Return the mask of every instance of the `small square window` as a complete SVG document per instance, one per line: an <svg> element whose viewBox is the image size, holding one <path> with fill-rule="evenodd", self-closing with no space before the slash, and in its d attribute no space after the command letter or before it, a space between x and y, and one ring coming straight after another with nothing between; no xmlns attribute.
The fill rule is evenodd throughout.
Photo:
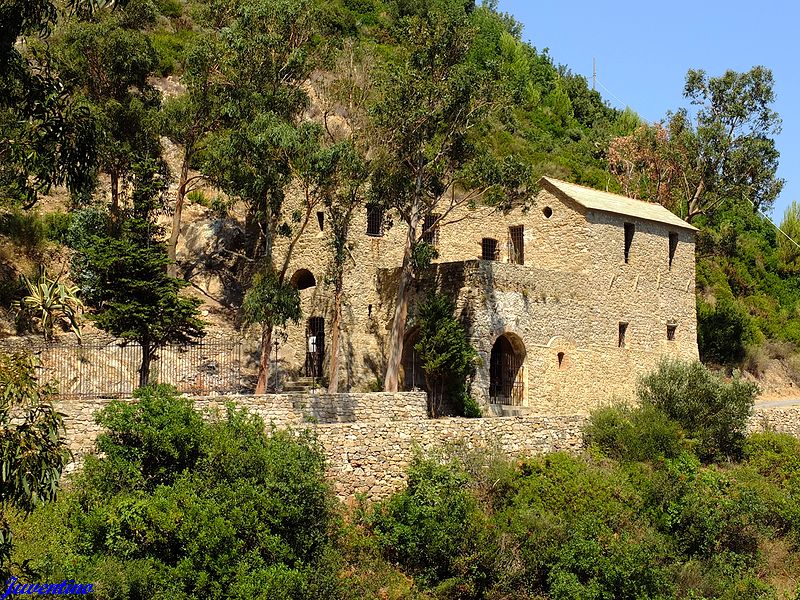
<svg viewBox="0 0 800 600"><path fill-rule="evenodd" d="M491 238L482 238L482 254L481 256L482 260L486 260L497 261L499 258L499 245L498 240Z"/></svg>
<svg viewBox="0 0 800 600"><path fill-rule="evenodd" d="M380 206L374 205L367 205L367 235L372 236L383 236L383 210Z"/></svg>
<svg viewBox="0 0 800 600"><path fill-rule="evenodd" d="M619 322L618 327L618 348L624 348L627 346L627 342L626 338L627 334L628 324L627 322Z"/></svg>
<svg viewBox="0 0 800 600"><path fill-rule="evenodd" d="M676 333L677 325L676 323L668 323L667 326L667 340L672 341L674 341Z"/></svg>

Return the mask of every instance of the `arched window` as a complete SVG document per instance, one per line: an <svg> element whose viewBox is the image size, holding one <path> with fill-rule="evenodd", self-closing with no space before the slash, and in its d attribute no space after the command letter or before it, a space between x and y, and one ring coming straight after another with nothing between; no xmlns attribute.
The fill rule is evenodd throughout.
<svg viewBox="0 0 800 600"><path fill-rule="evenodd" d="M312 273L306 269L298 269L293 275L289 283L298 290L302 290L316 286L316 281Z"/></svg>

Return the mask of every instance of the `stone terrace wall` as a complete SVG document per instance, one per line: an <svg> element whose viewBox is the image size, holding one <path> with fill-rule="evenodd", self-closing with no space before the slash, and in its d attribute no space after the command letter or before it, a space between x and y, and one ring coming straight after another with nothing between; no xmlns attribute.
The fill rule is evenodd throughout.
<svg viewBox="0 0 800 600"><path fill-rule="evenodd" d="M339 498L346 501L361 493L374 502L402 487L406 469L417 450L427 451L454 443L512 458L557 451L579 452L582 445L582 428L587 418L586 414L556 415L530 415L476 419L450 418L432 420L425 417L425 395L421 393L376 393L309 396L296 394L254 397L249 396L194 399L196 407L211 412L223 408L228 400L259 415L278 426L314 432L327 458L329 477ZM69 470L74 470L85 454L92 451L99 428L94 422L93 413L109 401L85 401L59 407L65 414L69 446L77 458ZM756 408L748 426L749 431L775 430L800 437L800 406L780 408Z"/></svg>
<svg viewBox="0 0 800 600"><path fill-rule="evenodd" d="M443 447L449 443L461 443L471 449L484 449L502 456L513 457L559 451L578 452L582 445L581 429L586 419L586 415L540 416L527 416L472 419L452 418L389 422L357 423L319 425L313 428L328 460L328 475L339 498L346 501L358 493L373 501L383 498L401 487L405 479L405 470L417 449L425 451Z"/></svg>
<svg viewBox="0 0 800 600"><path fill-rule="evenodd" d="M377 421L427 420L427 400L425 392L378 393L313 394L275 394L259 396L246 396L190 397L196 409L206 414L224 413L226 404L232 402L239 408L262 417L267 424L274 424L277 428L296 427L317 423L347 423L352 422L369 423ZM78 464L86 453L91 452L101 428L95 421L94 415L112 401L107 399L77 400L64 400L58 404L59 411L63 413L68 444Z"/></svg>

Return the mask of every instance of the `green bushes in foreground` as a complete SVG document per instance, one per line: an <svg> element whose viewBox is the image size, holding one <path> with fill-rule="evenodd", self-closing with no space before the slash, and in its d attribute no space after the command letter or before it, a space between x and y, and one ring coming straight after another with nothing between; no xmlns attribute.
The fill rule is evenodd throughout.
<svg viewBox="0 0 800 600"><path fill-rule="evenodd" d="M67 579L94 582L97 598L175 597L180 598L339 598L343 593L332 548L335 519L331 494L324 478L324 459L311 438L283 432L267 433L261 420L231 409L220 422L208 423L193 411L190 403L177 397L174 387L160 386L140 390L134 404L113 403L98 415L98 422L111 430L97 442L106 455L102 458L88 457L82 473L58 503L42 509L18 527L19 541L14 560L45 582Z"/></svg>
<svg viewBox="0 0 800 600"><path fill-rule="evenodd" d="M466 600L745 599L774 600L795 596L800 578L800 440L773 433L744 436L739 417L750 388L723 383L690 366L666 364L639 387L645 401L641 408L605 409L594 414L586 433L591 451L582 457L559 453L515 461L457 446L415 459L409 468L407 487L375 506L361 505L341 520L325 480L323 459L313 440L306 435L265 431L262 421L232 409L217 422L205 421L168 386L140 389L136 403L112 403L97 419L109 431L97 441L104 457L89 457L80 476L59 501L13 523L18 542L12 559L31 579L59 581L65 578L94 582L97 598L262 598ZM714 425L710 406L727 418L727 428Z"/></svg>

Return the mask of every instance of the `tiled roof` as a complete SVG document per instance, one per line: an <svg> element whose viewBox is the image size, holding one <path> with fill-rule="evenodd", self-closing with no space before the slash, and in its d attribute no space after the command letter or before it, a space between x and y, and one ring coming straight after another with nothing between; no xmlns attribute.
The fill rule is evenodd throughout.
<svg viewBox="0 0 800 600"><path fill-rule="evenodd" d="M637 200L623 196L597 190L547 177L541 177L540 184L551 192L560 192L587 209L607 212L640 218L690 230L697 231L695 227L684 221L660 204Z"/></svg>

